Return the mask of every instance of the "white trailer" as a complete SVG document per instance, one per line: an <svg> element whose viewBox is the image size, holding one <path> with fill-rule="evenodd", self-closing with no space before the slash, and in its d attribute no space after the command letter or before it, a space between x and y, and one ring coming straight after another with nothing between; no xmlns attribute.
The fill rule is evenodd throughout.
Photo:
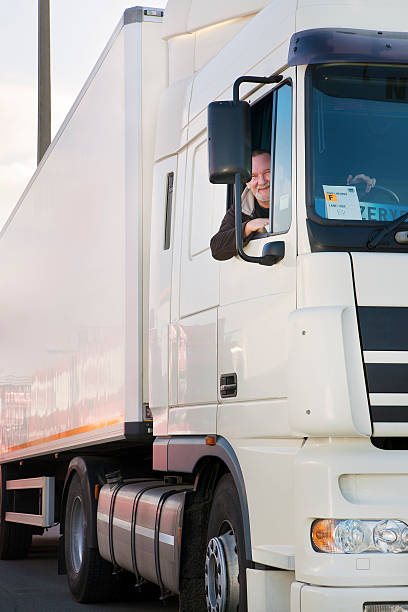
<svg viewBox="0 0 408 612"><path fill-rule="evenodd" d="M0 344L1 476L0 558L24 558L33 534L60 522L60 572L66 572L73 597L84 603L112 598L130 584L156 583L162 598L179 593L181 611L394 612L408 609L408 291L404 274L408 259L408 188L405 153L408 136L408 11L405 0L337 0L207 0L169 0L166 10L142 7L128 9L0 236ZM239 201L242 184L251 178L251 149L271 151L271 199L269 228L242 247ZM221 263L212 258L209 245L226 211L235 201L237 210L237 255Z"/></svg>

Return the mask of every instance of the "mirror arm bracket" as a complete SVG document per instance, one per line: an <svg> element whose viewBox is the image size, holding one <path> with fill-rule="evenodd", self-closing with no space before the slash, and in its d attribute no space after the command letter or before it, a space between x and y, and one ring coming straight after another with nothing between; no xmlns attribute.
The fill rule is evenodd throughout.
<svg viewBox="0 0 408 612"><path fill-rule="evenodd" d="M284 76L281 75L277 75L273 76L267 77L245 76L241 76L234 82L233 89L233 101L235 104L240 101L239 92L240 85L243 83L268 84L272 84L281 82Z"/></svg>

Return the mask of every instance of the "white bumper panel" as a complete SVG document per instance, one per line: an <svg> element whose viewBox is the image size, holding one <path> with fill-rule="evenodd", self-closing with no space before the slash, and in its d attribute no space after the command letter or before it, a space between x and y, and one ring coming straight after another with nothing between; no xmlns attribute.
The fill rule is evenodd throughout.
<svg viewBox="0 0 408 612"><path fill-rule="evenodd" d="M291 585L295 579L294 571L277 570L265 571L261 570L247 569L248 612L261 612L265 611L272 612L289 612L289 605L291 594Z"/></svg>
<svg viewBox="0 0 408 612"><path fill-rule="evenodd" d="M298 604L292 605L290 612L362 612L364 603L385 602L389 603L396 602L408 602L408 587L349 588L331 588L303 585L300 591L300 599L301 603L299 609ZM300 583L293 583L292 588L292 600L294 587ZM269 610L268 606L264 610Z"/></svg>

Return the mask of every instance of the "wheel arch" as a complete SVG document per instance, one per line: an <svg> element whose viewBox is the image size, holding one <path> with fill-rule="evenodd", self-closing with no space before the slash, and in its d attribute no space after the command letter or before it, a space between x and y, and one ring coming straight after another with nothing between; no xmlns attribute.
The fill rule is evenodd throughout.
<svg viewBox="0 0 408 612"><path fill-rule="evenodd" d="M239 461L234 450L229 442L221 436L217 436L213 445L208 445L206 436L175 436L165 439L167 454L162 453L160 440L156 439L153 447L154 459L154 469L163 469L167 471L188 473L196 475L196 487L203 487L206 480L213 481L213 477L216 470L220 472L218 478L225 472L230 472L238 493L244 530L245 554L247 562L252 563L252 554L250 525L248 504L245 483ZM166 467L163 460L159 466L158 458L166 456ZM159 454L155 454L155 446L157 442L160 449ZM213 489L209 493L213 495L217 482L213 483Z"/></svg>
<svg viewBox="0 0 408 612"><path fill-rule="evenodd" d="M86 501L90 511L89 516L94 518L86 525L88 541L92 548L97 548L97 522L96 520L98 500L95 491L96 486L102 487L106 482L105 474L115 469L115 467L107 463L106 458L76 456L70 461L65 478L61 500L60 519L60 532L63 539L65 532L65 526L66 506L69 488L74 475L78 474L84 491L86 492Z"/></svg>

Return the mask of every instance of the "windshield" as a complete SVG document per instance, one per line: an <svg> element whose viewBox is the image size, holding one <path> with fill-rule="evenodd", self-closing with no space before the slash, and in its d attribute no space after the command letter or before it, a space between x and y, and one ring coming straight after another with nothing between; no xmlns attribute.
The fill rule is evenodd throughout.
<svg viewBox="0 0 408 612"><path fill-rule="evenodd" d="M362 224L391 221L408 211L408 170L407 166L408 130L408 67L375 65L349 64L345 65L319 65L308 68L309 96L309 147L308 156L310 172L308 190L308 204L311 215L331 223Z"/></svg>

